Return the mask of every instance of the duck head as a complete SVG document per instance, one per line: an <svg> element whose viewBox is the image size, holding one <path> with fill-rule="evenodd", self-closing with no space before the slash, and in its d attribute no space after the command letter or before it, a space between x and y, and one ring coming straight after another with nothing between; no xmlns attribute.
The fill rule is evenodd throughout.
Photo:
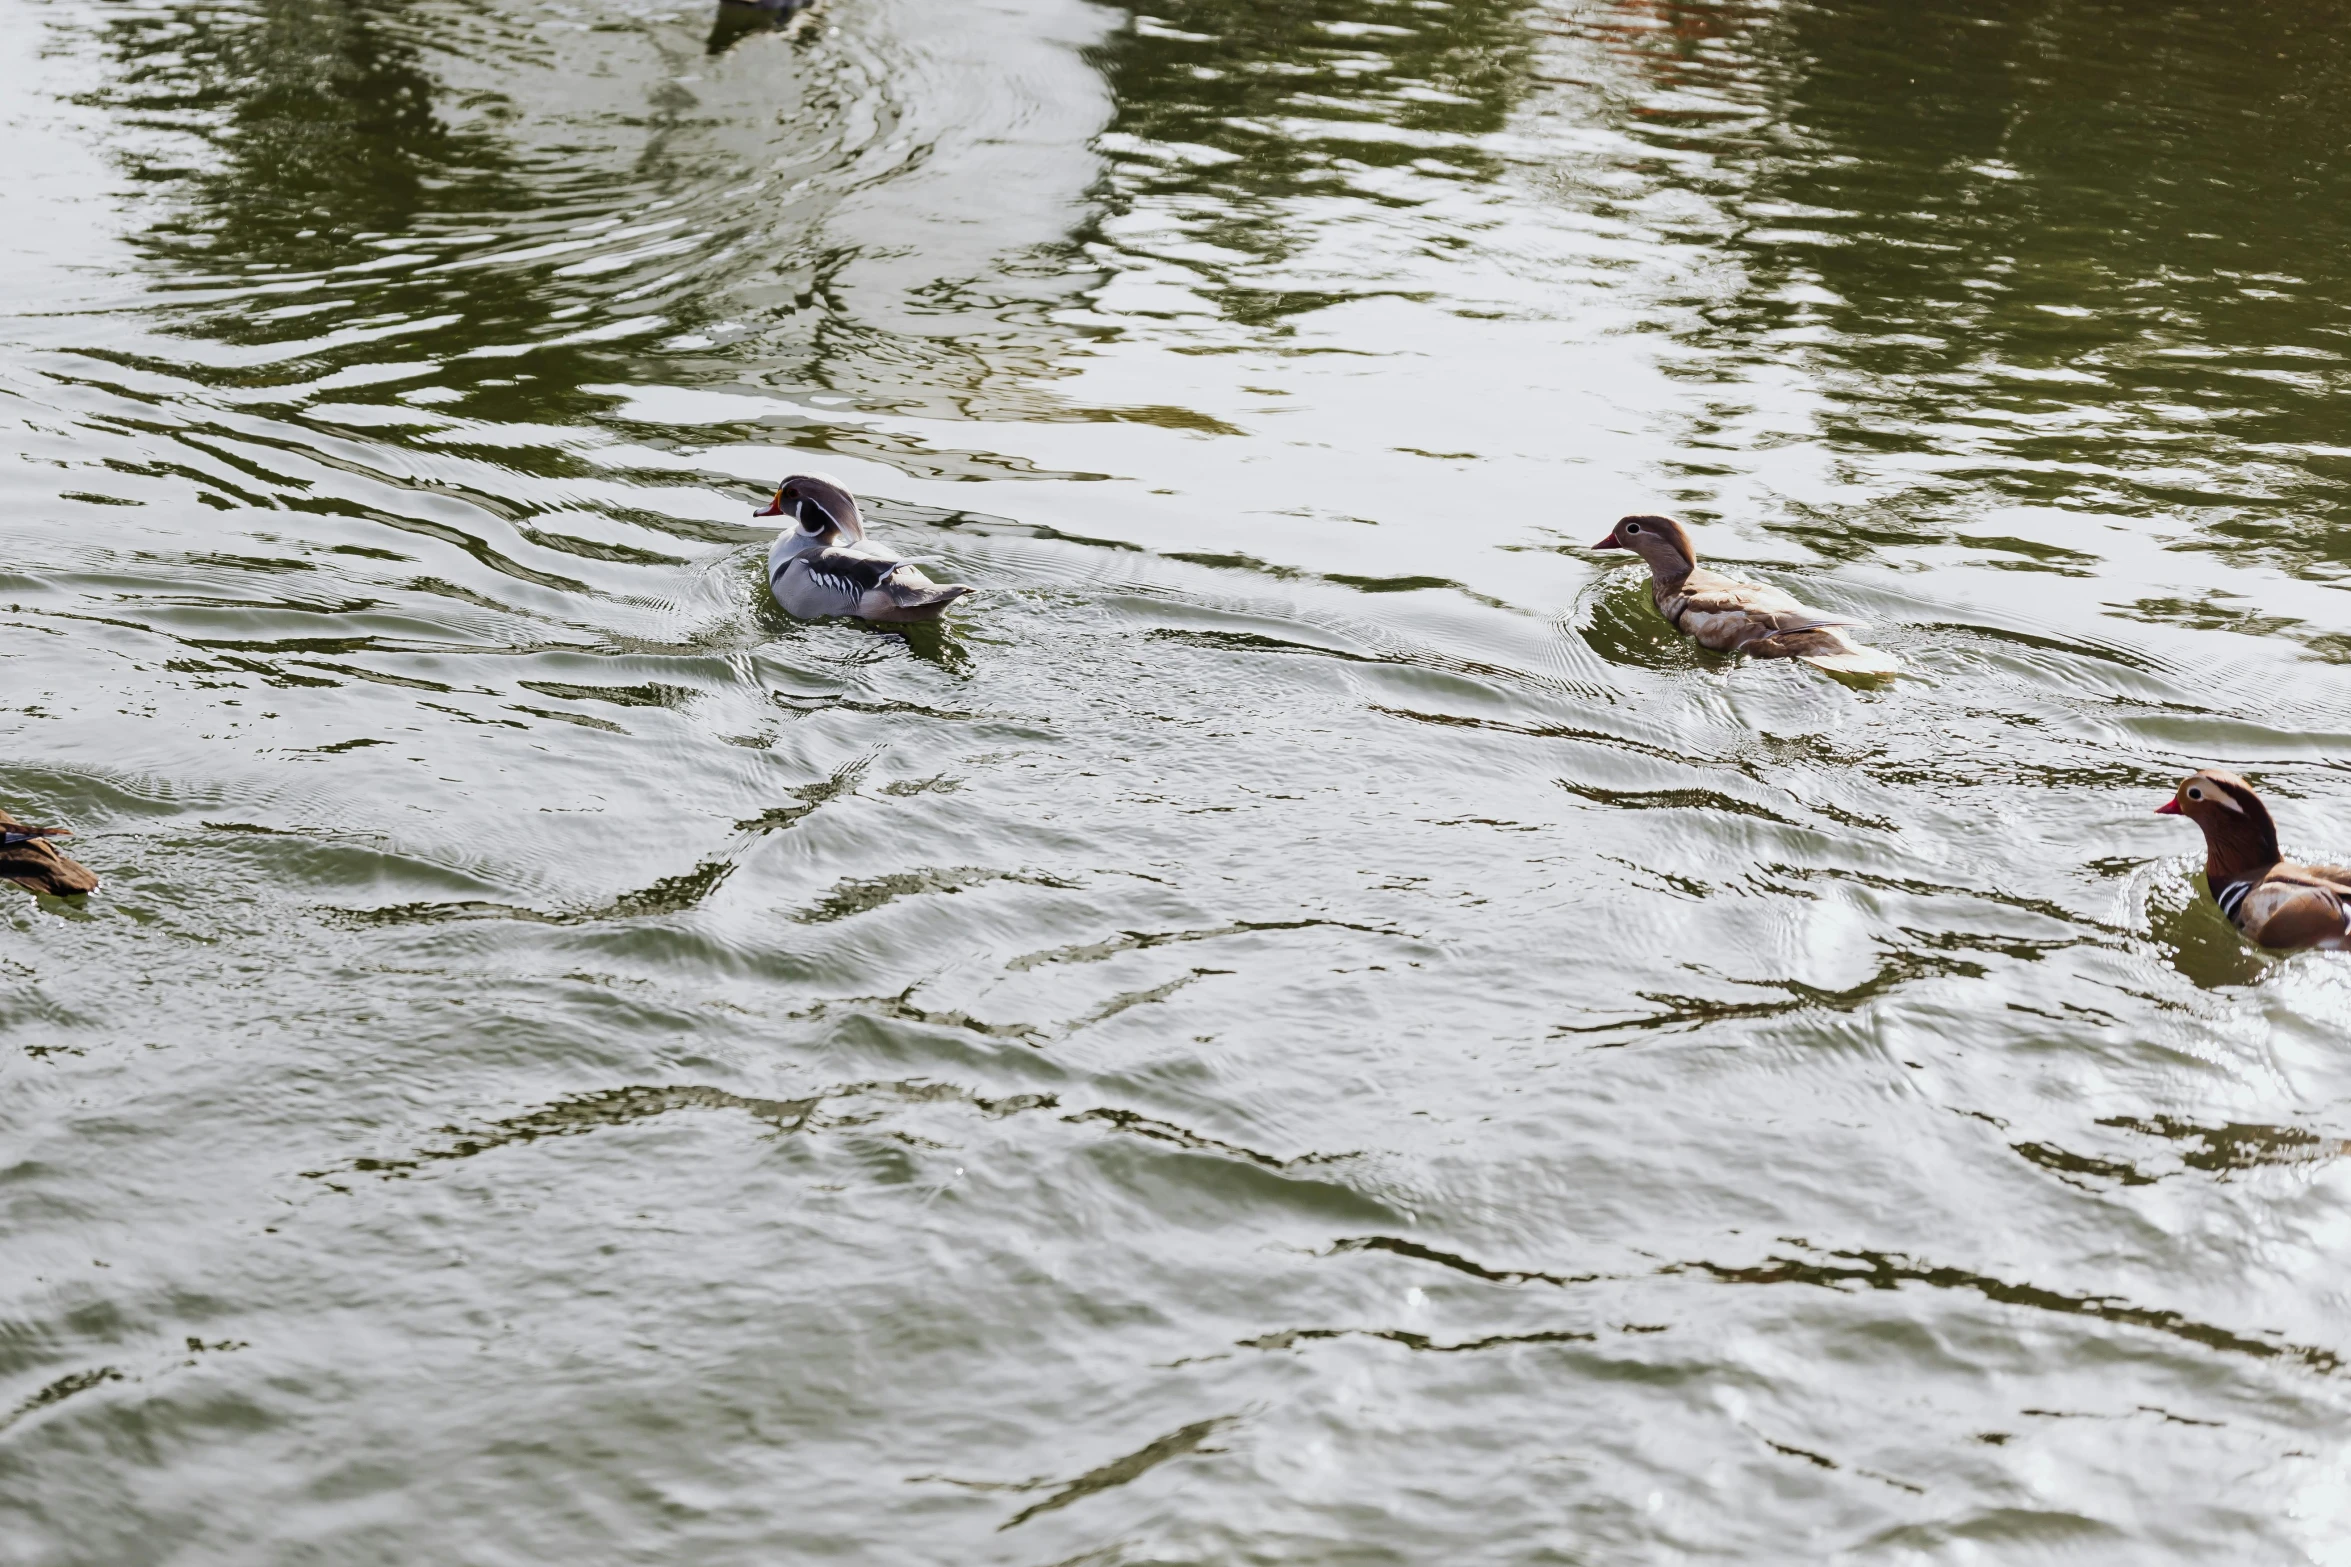
<svg viewBox="0 0 2351 1567"><path fill-rule="evenodd" d="M813 548L853 546L863 540L862 516L855 498L838 482L820 475L795 475L782 482L771 505L756 515L792 518L798 527L777 541L777 550L788 557Z"/></svg>
<svg viewBox="0 0 2351 1567"><path fill-rule="evenodd" d="M2183 780L2172 798L2155 808L2155 814L2181 815L2198 824L2207 843L2207 880L2214 889L2265 870L2282 858L2272 817L2251 787L2239 776L2220 770L2203 770Z"/></svg>
<svg viewBox="0 0 2351 1567"><path fill-rule="evenodd" d="M1645 559L1656 579L1671 582L1687 575L1697 562L1697 553L1684 527L1672 518L1651 514L1633 514L1620 519L1609 535L1592 547L1599 549L1630 549Z"/></svg>

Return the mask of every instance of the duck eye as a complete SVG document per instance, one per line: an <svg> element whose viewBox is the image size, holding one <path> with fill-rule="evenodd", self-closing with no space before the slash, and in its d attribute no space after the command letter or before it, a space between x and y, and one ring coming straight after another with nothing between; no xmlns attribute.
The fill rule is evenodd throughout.
<svg viewBox="0 0 2351 1567"><path fill-rule="evenodd" d="M1636 522L1629 522L1625 524L1625 532L1632 534L1639 534L1642 530L1641 526Z"/></svg>
<svg viewBox="0 0 2351 1567"><path fill-rule="evenodd" d="M2187 791L2189 799L2198 800L2202 800L2204 797L2203 791L2199 788L2192 788Z"/></svg>

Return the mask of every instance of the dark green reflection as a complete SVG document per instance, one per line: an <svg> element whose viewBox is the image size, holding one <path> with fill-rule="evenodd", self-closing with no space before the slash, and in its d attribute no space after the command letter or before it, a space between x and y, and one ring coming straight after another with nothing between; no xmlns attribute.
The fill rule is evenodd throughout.
<svg viewBox="0 0 2351 1567"><path fill-rule="evenodd" d="M1102 64L1118 100L1106 145L1116 154L1144 142L1139 156L1121 157L1115 207L1162 203L1181 220L1185 239L1233 252L1236 265L1207 268L1222 284L1218 303L1227 316L1260 326L1366 291L1349 280L1342 291L1264 287L1237 275L1245 265L1276 262L1303 249L1318 223L1296 209L1311 198L1342 193L1380 205L1407 205L1405 199L1350 181L1354 171L1416 167L1448 177L1491 180L1500 161L1470 140L1502 129L1530 85L1530 44L1525 7L1502 0L1347 0L1167 0L1104 50ZM1362 280L1368 287L1395 286L1400 278ZM1399 256L1399 276L1415 264Z"/></svg>
<svg viewBox="0 0 2351 1567"><path fill-rule="evenodd" d="M186 4L109 14L106 33L121 74L102 100L128 124L169 137L126 139L118 153L141 180L178 182L185 206L150 229L146 242L154 254L193 267L322 267L364 258L350 243L356 234L403 234L435 206L450 210L512 206L499 145L484 130L456 131L441 110L442 90L425 67L406 0L357 0L327 7L263 0L249 6ZM200 140L205 157L191 167L182 138Z"/></svg>
<svg viewBox="0 0 2351 1567"><path fill-rule="evenodd" d="M1884 524L1906 533L1905 513L2001 498L2082 509L2198 515L2211 548L2302 566L2351 560L2336 490L2346 474L2337 404L2351 319L2351 11L2315 0L2174 4L1828 0L1769 12L1732 3L1601 7L1666 23L1607 35L1616 57L1713 114L1634 113L1631 123L1656 142L1705 152L1736 230L1721 236L1748 267L1748 286L1705 304L1697 342L1716 375L1736 378L1739 363L1785 358L1799 334L1831 405L1825 433L1854 452L1959 454L1976 460L1919 481ZM1822 528L1821 548L1867 547Z"/></svg>
<svg viewBox="0 0 2351 1567"><path fill-rule="evenodd" d="M615 81L610 108L653 128L652 150L615 175L584 147L527 152L512 133L526 116L505 91L451 87L452 67L504 59L510 86L544 77L550 62L527 29L495 12L464 13L405 0L346 0L325 7L287 0L194 1L110 12L101 25L116 76L96 98L126 131L111 149L134 176L158 189L157 218L134 241L161 272L165 329L247 347L302 342L305 352L232 368L172 365L222 387L299 387L342 369L408 362L469 393L468 414L567 420L610 404L581 386L615 378L633 318L676 332L704 319L691 286L645 289L642 267L566 276L576 252L506 259L497 252L538 248L640 217L680 175L664 153L664 121L676 122L691 101ZM381 401L419 384L419 373L377 381L360 368L338 401ZM599 343L540 342L613 328ZM510 458L521 467L558 460L535 452Z"/></svg>

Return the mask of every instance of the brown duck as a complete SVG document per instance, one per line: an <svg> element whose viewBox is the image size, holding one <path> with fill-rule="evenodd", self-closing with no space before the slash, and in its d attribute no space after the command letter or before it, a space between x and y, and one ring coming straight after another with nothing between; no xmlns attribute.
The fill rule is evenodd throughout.
<svg viewBox="0 0 2351 1567"><path fill-rule="evenodd" d="M0 810L0 880L12 881L31 891L57 897L91 892L100 884L97 875L59 851L47 839L70 835L70 829L29 826Z"/></svg>
<svg viewBox="0 0 2351 1567"><path fill-rule="evenodd" d="M1653 601L1669 623L1710 650L1760 658L1795 657L1822 669L1850 675L1893 675L1905 669L1891 654L1853 642L1842 629L1861 623L1816 612L1775 587L1742 582L1697 565L1697 552L1685 529L1673 518L1639 513L1622 518L1595 549L1631 549L1645 560L1651 571Z"/></svg>
<svg viewBox="0 0 2351 1567"><path fill-rule="evenodd" d="M2351 868L2301 865L2282 859L2273 818L2245 780L2226 771L2204 770L2184 779L2172 799L2155 808L2156 814L2183 815L2201 827L2207 846L2206 874L2209 890L2224 914L2248 939L2263 947L2351 949Z"/></svg>

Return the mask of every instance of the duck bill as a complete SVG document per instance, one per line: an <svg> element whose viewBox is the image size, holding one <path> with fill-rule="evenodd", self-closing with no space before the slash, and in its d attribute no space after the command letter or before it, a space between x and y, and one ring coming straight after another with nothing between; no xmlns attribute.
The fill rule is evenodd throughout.
<svg viewBox="0 0 2351 1567"><path fill-rule="evenodd" d="M2182 814L2178 801L2174 798L2166 801L2162 804L2154 808L2153 814L2164 815L2178 815Z"/></svg>
<svg viewBox="0 0 2351 1567"><path fill-rule="evenodd" d="M755 513L755 516L765 517L782 515L784 511L783 500L783 487L779 486L775 496L767 508Z"/></svg>
<svg viewBox="0 0 2351 1567"><path fill-rule="evenodd" d="M1591 547L1595 549L1618 549L1625 548L1616 532L1612 530L1610 534Z"/></svg>

